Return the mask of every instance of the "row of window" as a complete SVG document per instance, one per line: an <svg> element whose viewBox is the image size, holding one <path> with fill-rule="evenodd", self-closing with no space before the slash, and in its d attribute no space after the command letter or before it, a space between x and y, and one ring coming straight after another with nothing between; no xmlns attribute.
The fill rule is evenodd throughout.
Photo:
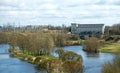
<svg viewBox="0 0 120 73"><path fill-rule="evenodd" d="M87 28L83 28L81 29L77 29L75 30L80 32L81 31L102 31L102 29L100 28L91 28L85 29Z"/></svg>

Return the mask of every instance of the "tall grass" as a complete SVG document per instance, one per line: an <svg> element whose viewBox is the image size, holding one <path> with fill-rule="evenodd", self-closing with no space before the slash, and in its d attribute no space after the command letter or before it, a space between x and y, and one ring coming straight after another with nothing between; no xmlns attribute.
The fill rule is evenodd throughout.
<svg viewBox="0 0 120 73"><path fill-rule="evenodd" d="M108 62L103 65L102 69L102 73L120 73L120 55L118 56L116 56L115 59L114 58L112 62Z"/></svg>

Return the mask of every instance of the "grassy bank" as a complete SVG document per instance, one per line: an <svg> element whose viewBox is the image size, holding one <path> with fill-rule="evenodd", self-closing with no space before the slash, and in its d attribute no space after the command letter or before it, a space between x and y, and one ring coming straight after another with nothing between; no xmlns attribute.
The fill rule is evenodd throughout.
<svg viewBox="0 0 120 73"><path fill-rule="evenodd" d="M83 45L81 44L85 41L80 39L78 40L69 40L66 42L66 46L79 45Z"/></svg>
<svg viewBox="0 0 120 73"><path fill-rule="evenodd" d="M45 59L55 59L56 57L49 55L38 56L34 56L26 52L26 50L23 54L23 51L17 49L13 49L11 48L10 47L9 52L11 52L10 56L11 54L11 57L15 57L20 59L23 60L24 60L30 63L34 63L34 62L37 57L41 57Z"/></svg>
<svg viewBox="0 0 120 73"><path fill-rule="evenodd" d="M108 42L106 43L102 46L100 47L99 51L102 52L115 53L120 53L120 42L112 43L109 42L108 44Z"/></svg>

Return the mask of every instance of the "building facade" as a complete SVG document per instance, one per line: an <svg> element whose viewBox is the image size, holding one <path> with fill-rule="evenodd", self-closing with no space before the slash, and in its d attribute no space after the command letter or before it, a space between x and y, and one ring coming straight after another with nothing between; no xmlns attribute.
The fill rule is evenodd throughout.
<svg viewBox="0 0 120 73"><path fill-rule="evenodd" d="M101 36L104 32L104 24L83 24L71 23L71 33L74 34L79 34L80 38L82 38L86 35L89 35L87 36L92 37L94 35L96 37L101 37Z"/></svg>

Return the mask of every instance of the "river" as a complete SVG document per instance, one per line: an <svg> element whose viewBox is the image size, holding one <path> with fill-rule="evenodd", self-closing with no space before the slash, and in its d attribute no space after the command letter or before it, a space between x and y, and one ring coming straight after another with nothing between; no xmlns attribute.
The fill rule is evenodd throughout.
<svg viewBox="0 0 120 73"><path fill-rule="evenodd" d="M35 67L35 65L22 61L16 58L13 58L9 56L9 52L6 50L11 46L7 45L0 45L0 73L40 73L40 71L38 71ZM111 61L114 57L115 55L114 54L106 53L93 54L89 54L85 52L82 50L82 46L67 46L62 48L66 49L64 50L66 51L68 50L73 51L81 55L82 55L83 59L84 71L84 73L101 73L101 70L102 64L108 61ZM57 56L57 54L55 53L52 54L55 56ZM57 49L56 47L55 49Z"/></svg>
<svg viewBox="0 0 120 73"><path fill-rule="evenodd" d="M9 52L6 50L11 46L7 45L0 45L0 73L40 73L36 68L35 70L35 65L22 61L16 58L13 58L9 56Z"/></svg>

